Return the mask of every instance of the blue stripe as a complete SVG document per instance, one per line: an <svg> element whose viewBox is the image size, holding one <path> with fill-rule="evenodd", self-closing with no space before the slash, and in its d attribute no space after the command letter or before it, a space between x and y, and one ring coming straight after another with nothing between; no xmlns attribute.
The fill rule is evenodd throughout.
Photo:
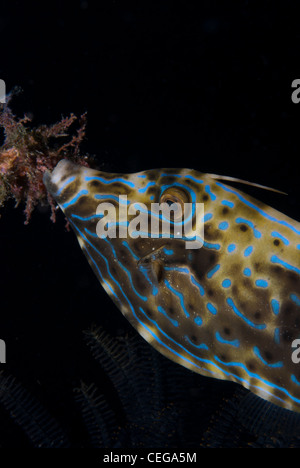
<svg viewBox="0 0 300 468"><path fill-rule="evenodd" d="M275 231L274 231L271 233L272 237L273 237L281 239L282 241L285 245L289 245L289 243L290 243L288 239L287 239L279 233Z"/></svg>
<svg viewBox="0 0 300 468"><path fill-rule="evenodd" d="M184 337L186 341L189 341L187 342L196 348L199 349L209 350L208 346L206 344L202 343L198 345L197 345L191 341L189 337L186 334Z"/></svg>
<svg viewBox="0 0 300 468"><path fill-rule="evenodd" d="M291 265L277 257L278 256L274 255L271 258L271 262L273 263L277 263L289 270L293 271L299 274L300 274L300 269Z"/></svg>
<svg viewBox="0 0 300 468"><path fill-rule="evenodd" d="M195 278L191 275L191 281L199 290L201 296L203 296L205 292L205 291L201 284L199 284Z"/></svg>
<svg viewBox="0 0 300 468"><path fill-rule="evenodd" d="M300 386L300 383L297 379L293 373L291 376L291 380L295 383Z"/></svg>
<svg viewBox="0 0 300 468"><path fill-rule="evenodd" d="M220 269L220 264L218 264L214 266L207 274L207 278L211 279L214 274Z"/></svg>
<svg viewBox="0 0 300 468"><path fill-rule="evenodd" d="M97 271L102 282L105 283L108 288L113 295L117 300L119 303L120 301L120 300L115 292L110 285L103 277L98 266L89 252L86 248L87 247L83 246L83 249L86 253L92 262L94 266Z"/></svg>
<svg viewBox="0 0 300 468"><path fill-rule="evenodd" d="M247 324L254 328L259 329L261 330L266 328L266 325L264 324L256 324L251 321L243 314L242 314L236 306L231 298L227 298L227 302L230 307L232 308L236 315L243 319Z"/></svg>
<svg viewBox="0 0 300 468"><path fill-rule="evenodd" d="M76 177L75 176L71 176L63 182L60 186L59 190L56 192L55 196L59 196L64 189L75 180Z"/></svg>
<svg viewBox="0 0 300 468"><path fill-rule="evenodd" d="M232 340L227 340L223 338L222 337L218 331L217 331L215 335L217 340L220 342L224 344L228 344L235 347L239 347L240 343L238 339Z"/></svg>
<svg viewBox="0 0 300 468"><path fill-rule="evenodd" d="M112 199L116 201L121 204L125 204L129 205L130 203L130 201L128 200L120 199L119 196L114 195L110 194L95 194L94 197L96 199Z"/></svg>
<svg viewBox="0 0 300 468"><path fill-rule="evenodd" d="M295 294L291 294L290 297L294 303L298 306L300 306L300 300Z"/></svg>
<svg viewBox="0 0 300 468"><path fill-rule="evenodd" d="M211 198L212 201L215 201L217 197L216 196L211 190L210 186L208 185L206 185L205 188L205 192L209 194Z"/></svg>
<svg viewBox="0 0 300 468"><path fill-rule="evenodd" d="M68 207L76 203L79 198L84 195L88 195L88 190L80 190L82 191L78 192L76 196L68 202L65 203L61 205L61 207L63 210Z"/></svg>
<svg viewBox="0 0 300 468"><path fill-rule="evenodd" d="M222 204L223 205L231 208L234 207L234 203L230 201L226 200L224 200L221 202Z"/></svg>
<svg viewBox="0 0 300 468"><path fill-rule="evenodd" d="M100 219L104 217L104 215L102 214L98 214L85 217L80 216L75 214L71 214L71 217L75 219L77 219L83 221L88 221L94 219Z"/></svg>
<svg viewBox="0 0 300 468"><path fill-rule="evenodd" d="M138 261L139 259L140 261L140 257L137 256L133 251L129 245L127 241L123 240L125 241L122 241L122 243L129 251L134 258L134 259Z"/></svg>
<svg viewBox="0 0 300 468"><path fill-rule="evenodd" d="M116 182L120 182L124 184L130 186L128 187L134 188L135 186L135 184L123 178L119 177L112 179L109 180L99 176L95 176L91 177L90 176L86 176L84 177L85 181L97 180L104 184L110 184Z"/></svg>
<svg viewBox="0 0 300 468"><path fill-rule="evenodd" d="M281 361L276 362L271 364L266 361L261 355L259 348L256 346L254 346L253 349L254 354L263 362L263 364L267 365L268 367L275 368L279 368L283 367L283 362Z"/></svg>
<svg viewBox="0 0 300 468"><path fill-rule="evenodd" d="M280 330L279 328L275 328L274 333L274 341L276 344L280 344Z"/></svg>
<svg viewBox="0 0 300 468"><path fill-rule="evenodd" d="M184 177L185 179L189 179L199 184L203 184L203 180L199 179L196 178L191 175L185 175Z"/></svg>
<svg viewBox="0 0 300 468"><path fill-rule="evenodd" d="M180 300L180 303L183 310L187 318L188 318L190 314L188 312L185 307L184 302L183 294L179 292L172 287L167 279L164 280L164 281L169 290L175 294Z"/></svg>
<svg viewBox="0 0 300 468"><path fill-rule="evenodd" d="M178 327L178 321L168 316L168 315L164 309L160 306L158 306L157 309L160 313L164 315L174 326Z"/></svg>
<svg viewBox="0 0 300 468"><path fill-rule="evenodd" d="M245 224L252 228L254 235L256 238L260 238L261 237L261 233L256 229L253 222L240 217L236 219L236 223L241 224Z"/></svg>
<svg viewBox="0 0 300 468"><path fill-rule="evenodd" d="M118 261L120 267L127 273L129 280L130 283L133 290L138 297L144 301L148 301L147 297L143 296L138 292L133 284L132 276L130 271L118 260L118 257L114 248L111 242L106 238L104 240L109 244L112 250L114 258Z"/></svg>
<svg viewBox="0 0 300 468"><path fill-rule="evenodd" d="M256 379L272 388L282 391L284 393L294 401L297 403L300 403L300 399L295 398L295 397L288 392L288 390L283 387L281 387L266 380L259 375L254 373L250 372L244 364L239 362L226 362L221 360L218 356L214 356L215 360L223 365L227 366L231 366L240 367L244 369L249 376ZM265 389L261 388L264 392L268 394L286 404L286 400L284 400L278 397L273 393L269 392ZM239 380L244 381L248 383L249 385L249 381L243 379L238 377L239 376L234 376ZM259 388L261 387L255 385L251 385L251 387L254 387Z"/></svg>
<svg viewBox="0 0 300 468"><path fill-rule="evenodd" d="M148 183L145 187L138 189L138 192L141 193L145 193L150 186L156 185L156 182L154 181L150 181L152 182L148 182Z"/></svg>

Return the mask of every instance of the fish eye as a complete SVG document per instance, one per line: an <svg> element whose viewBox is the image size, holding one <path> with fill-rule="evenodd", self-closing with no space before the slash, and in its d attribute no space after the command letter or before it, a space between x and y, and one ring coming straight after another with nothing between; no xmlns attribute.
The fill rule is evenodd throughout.
<svg viewBox="0 0 300 468"><path fill-rule="evenodd" d="M184 205L188 200L187 196L186 195L182 190L178 190L177 188L170 188L163 192L163 193L160 198L160 203L166 203L172 210L170 213L174 220L177 220L182 218L184 211Z"/></svg>

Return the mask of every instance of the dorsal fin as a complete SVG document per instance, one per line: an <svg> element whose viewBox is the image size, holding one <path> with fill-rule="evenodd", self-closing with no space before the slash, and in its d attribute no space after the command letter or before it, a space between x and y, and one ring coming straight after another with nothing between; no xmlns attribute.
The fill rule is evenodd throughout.
<svg viewBox="0 0 300 468"><path fill-rule="evenodd" d="M209 174L211 173L207 174L207 175L214 179L222 180L240 183L243 184L252 186L266 190L272 191L278 193L285 195L287 195L287 193L276 189L259 184L252 182L247 181L237 178L229 176L220 175L214 174Z"/></svg>

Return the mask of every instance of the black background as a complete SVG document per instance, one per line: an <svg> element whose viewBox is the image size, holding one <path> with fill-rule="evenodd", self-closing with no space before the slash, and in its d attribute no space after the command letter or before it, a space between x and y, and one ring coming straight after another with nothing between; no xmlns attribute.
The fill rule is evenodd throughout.
<svg viewBox="0 0 300 468"><path fill-rule="evenodd" d="M141 1L101 0L97 2L53 0L49 2L0 1L0 31L1 45L0 78L5 80L8 92L16 85L24 90L13 102L13 110L18 115L29 113L35 125L53 123L72 112L78 115L88 111L87 137L81 150L96 156L100 168L112 172L132 172L159 167L189 167L200 171L229 175L278 188L290 194L285 196L250 188L243 189L299 221L299 154L300 106L291 102L292 81L300 77L300 27L296 1ZM29 226L24 226L23 206L13 210L13 202L9 202L1 212L0 227L1 276L0 291L0 338L5 340L7 348L7 364L1 366L41 400L72 434L74 446L80 446L82 434L76 427L76 413L69 395L81 379L105 379L98 367L90 363L88 351L82 340L82 332L92 324L102 324L110 330L126 329L127 323L100 287L78 246L74 234L66 231L63 215L55 225L50 222L48 209L36 209ZM27 440L9 419L5 411L0 411L1 422L0 433L2 446L27 446Z"/></svg>

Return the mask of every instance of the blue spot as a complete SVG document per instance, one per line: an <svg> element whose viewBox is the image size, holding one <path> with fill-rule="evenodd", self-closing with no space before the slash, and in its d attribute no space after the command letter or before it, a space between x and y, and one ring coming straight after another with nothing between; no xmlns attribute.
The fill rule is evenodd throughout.
<svg viewBox="0 0 300 468"><path fill-rule="evenodd" d="M274 255L271 257L271 261L274 263L278 263L289 270L293 271L299 274L300 274L300 269L291 265L277 257L278 256Z"/></svg>
<svg viewBox="0 0 300 468"><path fill-rule="evenodd" d="M223 338L222 337L218 331L217 331L215 335L217 340L222 343L227 344L228 344L235 347L239 347L240 343L238 339L232 340L227 340Z"/></svg>
<svg viewBox="0 0 300 468"><path fill-rule="evenodd" d="M254 346L253 350L255 355L266 365L269 367L275 368L279 368L283 366L283 362L281 361L279 361L275 363L271 364L264 360L264 359L261 355L259 348L256 346Z"/></svg>
<svg viewBox="0 0 300 468"><path fill-rule="evenodd" d="M300 300L295 294L291 294L290 297L294 303L298 306L300 306Z"/></svg>
<svg viewBox="0 0 300 468"><path fill-rule="evenodd" d="M222 286L225 288L229 288L231 286L231 282L230 279L225 279L224 281L223 279Z"/></svg>
<svg viewBox="0 0 300 468"><path fill-rule="evenodd" d="M216 266L212 268L207 274L207 276L209 279L213 277L212 276L220 269L220 264L216 264L218 265L214 265Z"/></svg>
<svg viewBox="0 0 300 468"><path fill-rule="evenodd" d="M194 321L197 326L201 326L203 322L200 316L196 316L198 317L195 317Z"/></svg>
<svg viewBox="0 0 300 468"><path fill-rule="evenodd" d="M157 286L153 285L152 293L155 297L157 295L158 291L158 290Z"/></svg>
<svg viewBox="0 0 300 468"><path fill-rule="evenodd" d="M205 188L206 193L208 193L213 201L216 200L216 195L212 193L209 185L206 185Z"/></svg>
<svg viewBox="0 0 300 468"><path fill-rule="evenodd" d="M300 250L300 244L298 244L297 247L298 250Z"/></svg>
<svg viewBox="0 0 300 468"><path fill-rule="evenodd" d="M234 244L230 244L227 249L229 253L233 252L236 248L236 245Z"/></svg>
<svg viewBox="0 0 300 468"><path fill-rule="evenodd" d="M256 286L259 287L264 288L268 287L268 283L267 281L262 279L259 279L255 281Z"/></svg>
<svg viewBox="0 0 300 468"><path fill-rule="evenodd" d="M155 195L151 195L150 198L151 201L153 201L155 197L153 196Z"/></svg>
<svg viewBox="0 0 300 468"><path fill-rule="evenodd" d="M224 200L221 202L222 204L223 205L231 208L234 207L234 203L230 201L226 200Z"/></svg>
<svg viewBox="0 0 300 468"><path fill-rule="evenodd" d="M205 222L211 219L213 216L211 213L206 213L203 218L203 222Z"/></svg>
<svg viewBox="0 0 300 468"><path fill-rule="evenodd" d="M287 239L279 233L275 231L274 231L271 233L272 237L273 237L281 239L282 241L285 245L289 245L289 240Z"/></svg>
<svg viewBox="0 0 300 468"><path fill-rule="evenodd" d="M217 309L212 305L214 304L209 303L208 302L206 306L209 311L210 312L214 315L218 314L217 313Z"/></svg>
<svg viewBox="0 0 300 468"><path fill-rule="evenodd" d="M278 315L280 307L280 304L278 300L274 299L271 300L271 305L273 313L276 315Z"/></svg>
<svg viewBox="0 0 300 468"><path fill-rule="evenodd" d="M253 250L253 246L249 246L245 249L244 254L244 256L247 257L251 254Z"/></svg>
<svg viewBox="0 0 300 468"><path fill-rule="evenodd" d="M229 223L225 221L221 222L219 225L219 229L224 230L228 229Z"/></svg>
<svg viewBox="0 0 300 468"><path fill-rule="evenodd" d="M251 275L251 269L249 268L245 268L243 272L245 276L250 277Z"/></svg>
<svg viewBox="0 0 300 468"><path fill-rule="evenodd" d="M166 255L173 255L174 253L174 251L170 249L165 248L163 249Z"/></svg>
<svg viewBox="0 0 300 468"><path fill-rule="evenodd" d="M254 223L250 221L243 218L237 218L236 221L238 223L242 223L247 225L253 229L254 236L257 238L259 238L261 237L261 233L254 227Z"/></svg>
<svg viewBox="0 0 300 468"><path fill-rule="evenodd" d="M254 328L259 329L265 329L267 325L263 324L256 324L252 322L243 314L239 310L236 306L231 298L227 298L227 302L229 306L233 309L234 313L241 318L249 325Z"/></svg>
<svg viewBox="0 0 300 468"><path fill-rule="evenodd" d="M146 178L146 175L139 175L136 177L142 178Z"/></svg>

